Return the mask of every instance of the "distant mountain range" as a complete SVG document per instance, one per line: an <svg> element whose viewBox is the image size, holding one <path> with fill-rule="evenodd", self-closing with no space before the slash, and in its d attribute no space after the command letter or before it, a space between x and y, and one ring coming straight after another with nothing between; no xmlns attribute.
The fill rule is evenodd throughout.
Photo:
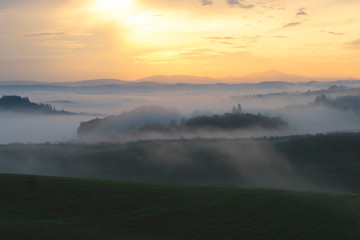
<svg viewBox="0 0 360 240"><path fill-rule="evenodd" d="M272 89L286 89L290 87L313 87L318 89L323 88L327 88L333 85L339 85L351 87L360 87L360 80L356 80L349 78L344 79L328 78L314 78L296 75L282 73L274 70L256 73L252 73L242 77L213 78L183 75L166 76L160 75L148 77L133 81L127 81L115 79L100 79L70 82L51 82L29 81L0 81L0 86L29 86L38 87L42 86L57 87L82 87L117 86L121 86L131 88L141 87L150 88L154 87L167 89L170 88L184 88L188 87L195 88L204 88L213 86L222 87L232 87L236 86L247 89L249 88Z"/></svg>
<svg viewBox="0 0 360 240"><path fill-rule="evenodd" d="M241 78L241 80L246 81L253 82L258 80L263 81L276 81L297 82L301 82L320 81L322 82L327 81L332 81L335 79L327 78L314 78L298 75L291 74L287 74L274 70L268 70L270 71L261 72L251 73Z"/></svg>

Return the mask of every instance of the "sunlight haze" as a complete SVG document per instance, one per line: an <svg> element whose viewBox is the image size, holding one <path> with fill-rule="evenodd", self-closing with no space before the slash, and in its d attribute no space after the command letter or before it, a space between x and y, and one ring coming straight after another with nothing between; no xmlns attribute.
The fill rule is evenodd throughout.
<svg viewBox="0 0 360 240"><path fill-rule="evenodd" d="M135 80L153 75L190 75L223 78L231 76L242 76L254 72L259 72L275 69L282 72L313 77L336 78L360 78L360 58L360 19L359 14L360 2L351 0L341 1L336 0L300 1L271 0L262 2L249 0L184 0L180 1L160 0L59 0L52 1L37 0L0 1L0 77L1 81L18 80L45 81L74 81L87 79L112 78L127 80Z"/></svg>

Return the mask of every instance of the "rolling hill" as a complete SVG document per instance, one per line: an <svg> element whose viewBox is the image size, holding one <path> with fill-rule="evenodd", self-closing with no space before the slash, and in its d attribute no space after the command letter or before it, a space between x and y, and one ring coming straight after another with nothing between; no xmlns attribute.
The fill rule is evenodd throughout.
<svg viewBox="0 0 360 240"><path fill-rule="evenodd" d="M359 194L322 192L305 192L274 190L247 189L171 185L162 185L99 180L92 180L16 175L0 175L0 238L9 240L14 239L92 239L157 240L242 239L280 239L285 240L304 239L360 239L360 198Z"/></svg>

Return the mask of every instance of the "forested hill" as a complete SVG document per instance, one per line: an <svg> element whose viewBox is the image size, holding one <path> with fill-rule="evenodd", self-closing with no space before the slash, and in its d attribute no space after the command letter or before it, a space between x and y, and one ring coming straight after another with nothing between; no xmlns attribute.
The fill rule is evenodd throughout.
<svg viewBox="0 0 360 240"><path fill-rule="evenodd" d="M223 129L228 129L247 128L255 126L266 128L277 128L282 127L287 125L287 123L283 121L280 117L271 117L263 116L260 114L256 115L248 113L226 113L222 115L204 116L193 117L187 121L187 127L215 127Z"/></svg>
<svg viewBox="0 0 360 240"><path fill-rule="evenodd" d="M41 103L39 104L31 102L28 97L22 97L14 95L9 96L5 95L0 98L0 111L12 111L19 112L34 113L55 114L73 114L71 113L63 110L59 111L49 104L45 104Z"/></svg>
<svg viewBox="0 0 360 240"><path fill-rule="evenodd" d="M220 115L202 116L198 116L187 119L183 118L173 109L168 109L158 106L144 106L128 112L124 112L117 116L106 117L101 119L97 118L86 122L82 122L78 130L78 136L82 138L85 137L101 137L99 138L117 137L121 134L143 134L146 132L153 132L167 134L178 134L182 136L187 133L193 133L197 131L209 130L228 131L232 131L238 129L260 128L265 129L278 129L288 127L287 123L278 117L269 117L258 114L243 113L240 106L236 110L235 106L232 113L227 113Z"/></svg>
<svg viewBox="0 0 360 240"><path fill-rule="evenodd" d="M358 95L341 96L333 98L330 97L325 95L321 95L316 98L313 104L319 105L323 105L335 108L335 109L352 111L358 113L360 113L360 96Z"/></svg>

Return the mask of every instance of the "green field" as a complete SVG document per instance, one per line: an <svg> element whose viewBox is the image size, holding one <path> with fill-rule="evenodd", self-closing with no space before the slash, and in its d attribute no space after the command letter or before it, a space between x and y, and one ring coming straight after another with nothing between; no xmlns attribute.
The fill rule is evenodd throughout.
<svg viewBox="0 0 360 240"><path fill-rule="evenodd" d="M22 175L0 175L0 239L127 239L136 240L159 239L182 239L186 240L195 239L292 239L360 239L360 195L348 193L316 192L228 188L134 183L104 180L93 180Z"/></svg>

